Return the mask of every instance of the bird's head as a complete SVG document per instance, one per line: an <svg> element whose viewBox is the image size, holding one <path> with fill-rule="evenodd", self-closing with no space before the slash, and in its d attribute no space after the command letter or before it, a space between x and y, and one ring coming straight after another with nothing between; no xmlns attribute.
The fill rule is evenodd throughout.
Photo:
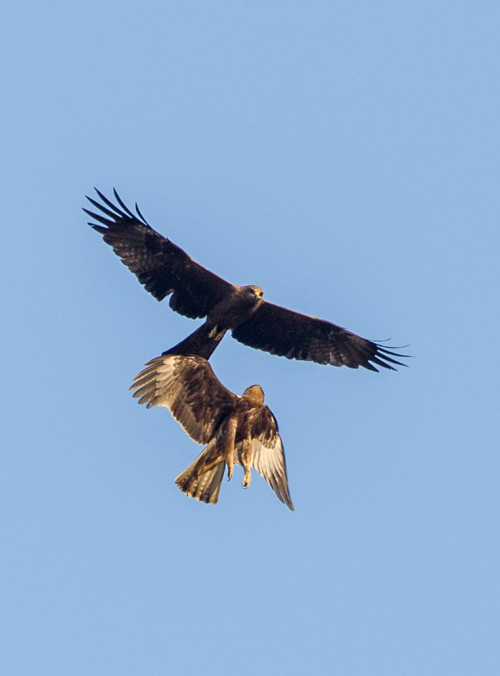
<svg viewBox="0 0 500 676"><path fill-rule="evenodd" d="M264 393L262 389L259 385L253 385L245 389L242 396L244 398L254 405L262 405L264 402Z"/></svg>
<svg viewBox="0 0 500 676"><path fill-rule="evenodd" d="M254 299L259 299L259 300L263 298L263 290L259 287L254 285L250 285L242 288L243 295L247 297Z"/></svg>

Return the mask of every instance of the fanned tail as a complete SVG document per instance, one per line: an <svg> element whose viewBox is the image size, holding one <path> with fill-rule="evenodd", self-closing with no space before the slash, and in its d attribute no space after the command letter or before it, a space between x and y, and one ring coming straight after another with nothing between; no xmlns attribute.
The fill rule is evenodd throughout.
<svg viewBox="0 0 500 676"><path fill-rule="evenodd" d="M186 338L178 344L162 353L162 355L200 356L208 360L222 339L226 332L225 330L219 331L215 328L209 327L206 322L197 329Z"/></svg>
<svg viewBox="0 0 500 676"><path fill-rule="evenodd" d="M176 478L176 483L180 490L189 496L206 503L213 504L217 503L226 464L223 459L223 455L217 454L216 441L214 438L202 452L195 461Z"/></svg>

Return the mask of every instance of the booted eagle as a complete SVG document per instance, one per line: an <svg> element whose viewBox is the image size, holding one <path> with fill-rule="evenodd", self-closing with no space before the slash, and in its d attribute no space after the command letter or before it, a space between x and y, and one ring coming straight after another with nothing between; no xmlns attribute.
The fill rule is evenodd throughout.
<svg viewBox="0 0 500 676"><path fill-rule="evenodd" d="M131 388L141 404L146 404L148 408L159 405L168 408L190 437L206 447L194 462L175 479L178 487L189 496L210 504L217 503L226 464L228 469L228 479L232 477L234 464L241 464L245 472L242 484L246 489L250 484L252 467L264 477L281 501L293 510L288 487L284 450L274 415L264 403L264 392L258 384L248 387L241 396L233 394L217 378L207 360L198 356L163 355L148 362L145 369L137 375Z"/></svg>
<svg viewBox="0 0 500 676"><path fill-rule="evenodd" d="M323 364L356 368L360 366L376 372L379 366L393 371L396 365L403 366L396 358L407 357L385 346L361 337L335 324L264 301L262 289L256 285L240 286L231 284L196 262L182 249L150 227L136 204L134 214L123 202L115 190L116 205L96 189L100 201L86 197L99 213L84 209L87 214L98 223L89 223L103 238L151 294L159 301L170 295L169 305L175 311L192 319L206 317L205 323L175 347L169 349L163 354L198 355L208 359L229 329L236 340L248 346L292 359L308 360Z"/></svg>

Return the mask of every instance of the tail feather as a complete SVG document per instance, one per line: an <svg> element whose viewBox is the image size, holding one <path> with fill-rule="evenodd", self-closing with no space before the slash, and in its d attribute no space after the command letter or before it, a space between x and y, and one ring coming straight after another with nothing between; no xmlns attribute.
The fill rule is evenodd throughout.
<svg viewBox="0 0 500 676"><path fill-rule="evenodd" d="M209 327L206 322L186 338L176 345L162 353L162 355L170 355L199 356L208 360L226 333L226 330L218 331L214 328Z"/></svg>
<svg viewBox="0 0 500 676"><path fill-rule="evenodd" d="M213 455L213 442L211 442L202 452L195 461L178 476L175 481L180 490L189 496L206 503L213 504L217 503L226 464L220 455L220 461L214 466L212 461ZM204 468L209 465L208 469Z"/></svg>

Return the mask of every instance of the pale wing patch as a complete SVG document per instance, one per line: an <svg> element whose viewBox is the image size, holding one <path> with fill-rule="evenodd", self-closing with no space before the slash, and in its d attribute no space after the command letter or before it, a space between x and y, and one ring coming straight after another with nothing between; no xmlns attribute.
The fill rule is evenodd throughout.
<svg viewBox="0 0 500 676"><path fill-rule="evenodd" d="M278 432L271 437L265 439L265 446L262 437L252 438L251 457L251 464L257 471L269 484L276 494L278 498L288 506L293 512L294 508L290 496L288 486L285 457L282 442Z"/></svg>

